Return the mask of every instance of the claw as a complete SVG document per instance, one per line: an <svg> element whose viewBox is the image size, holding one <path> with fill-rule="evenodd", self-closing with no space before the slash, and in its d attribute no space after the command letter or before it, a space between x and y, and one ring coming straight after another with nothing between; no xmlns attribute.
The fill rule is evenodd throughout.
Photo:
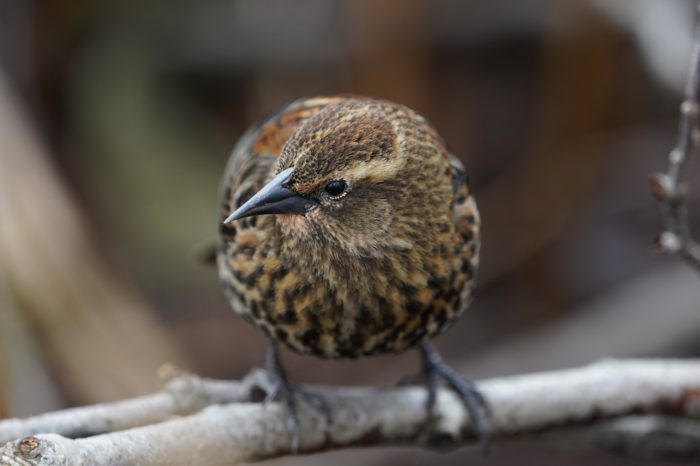
<svg viewBox="0 0 700 466"><path fill-rule="evenodd" d="M328 425L332 425L332 411L330 405L325 397L318 392L297 386L293 386L293 390L295 394L302 398L315 409L323 414Z"/></svg>
<svg viewBox="0 0 700 466"><path fill-rule="evenodd" d="M490 413L490 408L486 399L478 390L473 383L467 380L448 366L434 347L428 343L424 343L420 348L423 359L423 369L427 391L426 408L429 422L435 418L435 408L438 384L440 377L457 394L464 405L472 421L475 432L479 440L484 453L488 453L490 444L490 438L484 413L487 417Z"/></svg>
<svg viewBox="0 0 700 466"><path fill-rule="evenodd" d="M297 398L301 398L324 415L329 426L332 418L330 406L323 396L315 392L294 385L289 382L278 355L275 342L270 339L266 361L266 372L270 380L270 387L264 402L277 401L284 403L287 409L287 430L291 438L290 445L291 452L295 454L299 452L301 437Z"/></svg>

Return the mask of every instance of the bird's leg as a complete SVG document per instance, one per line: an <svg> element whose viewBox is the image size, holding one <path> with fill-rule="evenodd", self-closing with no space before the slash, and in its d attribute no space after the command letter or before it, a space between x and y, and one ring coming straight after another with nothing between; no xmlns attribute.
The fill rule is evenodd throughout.
<svg viewBox="0 0 700 466"><path fill-rule="evenodd" d="M480 393L473 383L467 380L447 365L439 353L431 343L423 343L420 347L423 365L423 372L425 384L427 389L426 408L429 422L435 418L435 406L437 397L438 381L442 378L446 383L459 397L466 409L472 421L474 429L484 451L488 451L490 438L485 417L490 412L488 403L484 396Z"/></svg>
<svg viewBox="0 0 700 466"><path fill-rule="evenodd" d="M268 348L266 358L266 371L271 383L271 389L267 394L265 402L278 400L284 403L287 409L288 414L287 419L287 429L291 437L291 451L294 453L298 452L300 443L300 426L298 414L298 410L297 397L301 397L315 408L323 413L330 425L331 415L331 410L325 398L321 395L317 393L297 386L289 382L286 373L278 355L276 342L271 337L268 341Z"/></svg>
<svg viewBox="0 0 700 466"><path fill-rule="evenodd" d="M294 453L298 452L300 441L300 427L296 400L293 393L293 388L287 379L286 372L281 364L277 350L276 344L271 338L268 344L268 348L266 358L266 371L271 383L271 388L268 392L264 402L269 402L274 400L278 400L284 403L287 409L287 430L291 438L291 451Z"/></svg>

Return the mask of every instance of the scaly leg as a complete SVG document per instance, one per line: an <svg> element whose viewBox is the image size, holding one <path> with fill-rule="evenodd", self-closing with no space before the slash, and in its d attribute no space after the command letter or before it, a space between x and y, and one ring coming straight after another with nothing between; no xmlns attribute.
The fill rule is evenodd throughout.
<svg viewBox="0 0 700 466"><path fill-rule="evenodd" d="M265 402L277 400L285 404L287 411L287 429L291 438L291 449L292 453L297 453L300 445L300 426L298 414L298 410L297 397L301 397L315 408L324 414L329 425L331 421L331 412L330 407L324 397L319 394L294 385L289 382L285 371L282 365L278 354L276 341L270 338L268 341L268 348L266 358L266 372L271 381L272 388L266 397Z"/></svg>
<svg viewBox="0 0 700 466"><path fill-rule="evenodd" d="M443 379L447 384L460 398L470 416L477 436L485 453L489 448L490 438L484 414L489 414L489 406L487 401L474 384L464 378L447 365L433 345L429 343L423 343L420 347L423 364L423 370L427 391L426 407L429 419L433 419L439 379Z"/></svg>

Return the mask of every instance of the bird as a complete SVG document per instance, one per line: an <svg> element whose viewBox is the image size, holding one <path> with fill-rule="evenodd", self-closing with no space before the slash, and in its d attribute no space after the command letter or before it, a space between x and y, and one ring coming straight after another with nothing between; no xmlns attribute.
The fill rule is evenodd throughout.
<svg viewBox="0 0 700 466"><path fill-rule="evenodd" d="M293 451L297 451L301 436L297 411L299 396L326 412L323 398L289 382L277 352L280 343L296 352L328 359L349 359L418 349L422 359L421 378L427 389L426 404L428 419L433 416L440 379L460 397L484 446L488 448L487 401L474 384L448 366L430 340L451 326L471 303L479 261L481 218L462 165L427 119L405 106L385 100L355 95L308 97L289 103L250 128L238 141L228 161L221 184L219 230L216 253L219 280L234 311L267 335L266 369L274 388L268 398L283 401L288 409L287 423Z"/></svg>

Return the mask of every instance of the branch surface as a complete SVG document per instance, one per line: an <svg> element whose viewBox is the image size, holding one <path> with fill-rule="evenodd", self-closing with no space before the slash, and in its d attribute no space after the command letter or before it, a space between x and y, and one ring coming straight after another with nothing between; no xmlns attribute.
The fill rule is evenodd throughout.
<svg viewBox="0 0 700 466"><path fill-rule="evenodd" d="M692 421L700 415L700 360L608 360L580 368L487 380L478 384L491 403L490 430L495 438L537 434L553 428L579 427L632 413L668 414ZM289 454L290 439L287 433L285 410L280 404L238 402L224 405L214 404L194 414L135 428L74 440L54 434L40 434L9 442L0 449L0 465L212 464L235 464ZM333 421L329 426L324 416L309 407L302 406L300 413L302 430L301 451L307 453L352 446L380 444L415 444L437 449L453 447L473 442L473 435L461 403L449 391L439 392L437 408L441 418L426 427L424 406L425 392L416 386L384 390L356 388L319 389L327 399L331 408ZM220 403L224 392L234 401L260 398L260 391L268 389L263 373L255 372L241 382L219 382L203 380L192 385L195 401L187 409L210 402ZM217 384L216 395L207 400L205 384ZM174 414L173 405L164 403L163 418ZM140 399L157 406L159 395ZM116 411L127 408L118 405L110 405ZM53 414L71 416L71 411ZM181 394L174 398L189 399ZM91 413L98 418L100 410ZM0 422L0 430L8 422Z"/></svg>
<svg viewBox="0 0 700 466"><path fill-rule="evenodd" d="M161 422L177 416L181 416L194 413L210 405L254 401L258 400L256 388L265 383L262 373L257 371L241 381L223 381L197 377L191 374L182 372L177 373L168 368L169 374L161 374L166 380L164 391L117 402L100 404L57 411L23 419L14 419L0 420L0 445L15 439L34 434L50 432L68 437L86 437L104 433L118 431Z"/></svg>

